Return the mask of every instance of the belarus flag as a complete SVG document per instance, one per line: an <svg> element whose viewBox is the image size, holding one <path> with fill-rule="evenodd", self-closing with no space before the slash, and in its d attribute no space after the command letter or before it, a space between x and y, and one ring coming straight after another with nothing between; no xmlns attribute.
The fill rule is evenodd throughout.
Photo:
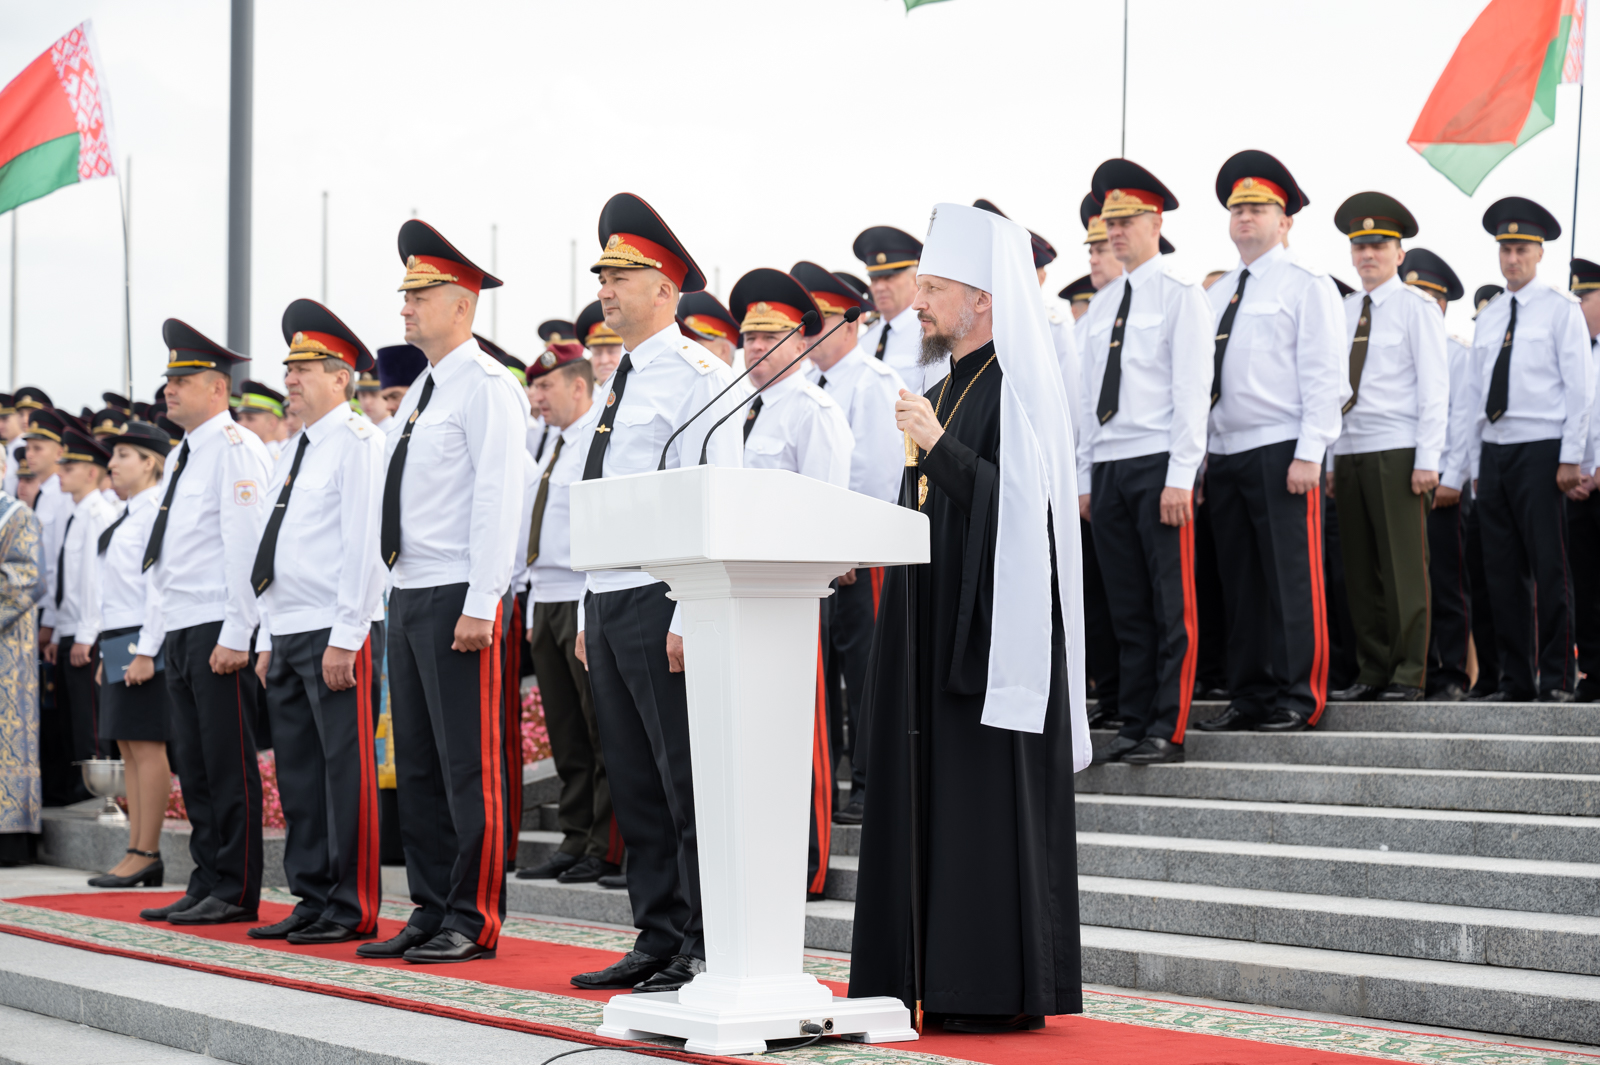
<svg viewBox="0 0 1600 1065"><path fill-rule="evenodd" d="M1582 82L1585 0L1491 0L1461 41L1425 105L1408 140L1409 145L1470 196L1492 168L1522 144L1554 123L1557 84Z"/></svg>
<svg viewBox="0 0 1600 1065"><path fill-rule="evenodd" d="M66 185L114 174L110 116L90 21L86 21L66 34L0 91L0 213Z"/></svg>

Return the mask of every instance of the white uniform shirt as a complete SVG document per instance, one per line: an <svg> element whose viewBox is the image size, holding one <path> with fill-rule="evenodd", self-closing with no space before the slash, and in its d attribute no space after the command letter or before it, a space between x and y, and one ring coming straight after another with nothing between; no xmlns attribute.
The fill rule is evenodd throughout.
<svg viewBox="0 0 1600 1065"><path fill-rule="evenodd" d="M54 637L57 641L71 635L77 643L92 644L98 637L98 630L86 629L79 620L89 613L88 596L93 592L94 582L92 572L100 533L115 520L116 512L97 490L91 490L72 509L60 549L61 569L59 586L63 592L60 604L55 606L56 620ZM53 579L46 589L46 599L54 606L57 584Z"/></svg>
<svg viewBox="0 0 1600 1065"><path fill-rule="evenodd" d="M744 465L748 468L787 470L848 489L854 438L843 410L826 392L796 373L777 381L759 395L763 405L744 440Z"/></svg>
<svg viewBox="0 0 1600 1065"><path fill-rule="evenodd" d="M379 609L387 571L380 558L379 545L386 437L364 417L342 403L287 441L265 488L261 520L263 533L274 511L303 435L309 442L293 484L277 538L272 583L259 598L262 631L256 649L270 650L270 637L329 629L329 647L358 651L368 638L372 616Z"/></svg>
<svg viewBox="0 0 1600 1065"><path fill-rule="evenodd" d="M1084 341L1079 405L1078 485L1080 494L1088 494L1093 463L1168 453L1166 487L1190 490L1204 456L1215 338L1204 291L1198 284L1183 282L1169 275L1159 254L1107 284L1093 298L1082 322ZM1121 373L1116 412L1104 425L1099 422L1097 409L1110 353L1109 346L1124 292L1130 284L1133 292L1124 326L1120 361Z"/></svg>
<svg viewBox="0 0 1600 1065"><path fill-rule="evenodd" d="M1075 328L1076 322L1068 315L1064 316L1053 307L1048 311L1050 329L1068 399L1078 396L1081 385L1080 349ZM1075 445L1078 438L1078 414L1075 403L1068 402L1068 415L1073 421L1072 430Z"/></svg>
<svg viewBox="0 0 1600 1065"><path fill-rule="evenodd" d="M0 491L15 498L18 482L18 464L14 452L19 441L13 440L3 442L3 452L0 452L0 461L5 464L3 481L0 481Z"/></svg>
<svg viewBox="0 0 1600 1065"><path fill-rule="evenodd" d="M122 501L113 488L108 485L99 491L100 496L112 507L114 512L121 510L122 505Z"/></svg>
<svg viewBox="0 0 1600 1065"><path fill-rule="evenodd" d="M1235 454L1287 440L1298 440L1294 459L1321 464L1341 429L1340 410L1350 394L1343 313L1337 290L1329 278L1304 268L1280 243L1249 266L1250 277L1232 325L1223 364L1220 399L1210 412L1208 450L1220 454ZM1218 332L1222 318L1238 287L1242 261L1207 290Z"/></svg>
<svg viewBox="0 0 1600 1065"><path fill-rule="evenodd" d="M1455 336L1447 336L1447 347L1449 386L1449 401L1445 449L1441 458L1441 465L1446 466L1453 462L1469 461L1469 448L1458 448L1454 433L1464 431L1467 424L1464 420L1457 429L1457 415L1463 409L1468 389L1471 360L1471 345ZM1439 470L1442 484L1462 484L1476 478L1476 468L1447 468Z"/></svg>
<svg viewBox="0 0 1600 1065"><path fill-rule="evenodd" d="M522 456L522 489L518 514L518 536L513 555L513 570L510 586L513 591L520 592L526 588L530 573L527 557L531 528L531 515L535 501L541 464L535 461L530 453L525 452Z"/></svg>
<svg viewBox="0 0 1600 1065"><path fill-rule="evenodd" d="M859 345L868 358L874 358L882 329L889 328L889 334L882 361L898 374L910 390L917 394L923 394L950 372L948 356L926 367L920 365L922 330L915 310L909 306L891 320L881 319L863 332Z"/></svg>
<svg viewBox="0 0 1600 1065"><path fill-rule="evenodd" d="M264 486L270 474L267 451L259 436L237 426L225 410L185 435L190 451L171 504L160 557L149 573L157 586L164 628L169 632L205 623L222 621L218 644L231 650L247 652L258 621L258 606L250 581L267 505L262 503ZM168 456L160 490L163 500L179 461L182 445Z"/></svg>
<svg viewBox="0 0 1600 1065"><path fill-rule="evenodd" d="M67 518L73 511L75 504L71 497L61 490L58 476L53 474L41 484L34 508L41 525L41 536L45 552L44 566L46 594L40 602L42 613L39 623L41 627L55 629L56 615L54 604L54 592L56 577L56 568L61 539Z"/></svg>
<svg viewBox="0 0 1600 1065"><path fill-rule="evenodd" d="M1596 409L1600 402L1600 344L1591 336L1590 387L1593 398L1590 404L1588 442L1585 457L1581 465L1582 471L1591 475L1600 460L1595 456L1600 455L1600 412Z"/></svg>
<svg viewBox="0 0 1600 1065"><path fill-rule="evenodd" d="M1511 444L1548 440L1560 440L1559 462L1581 464L1588 446L1589 410L1594 384L1590 338L1576 297L1535 279L1515 293L1505 292L1494 298L1477 316L1467 390L1451 430L1452 441L1466 450L1464 455L1453 455L1447 464L1458 473L1464 467L1476 470L1482 443ZM1517 304L1517 321L1510 353L1507 409L1501 418L1489 424L1485 408L1492 375L1508 326L1512 300Z"/></svg>
<svg viewBox="0 0 1600 1065"><path fill-rule="evenodd" d="M808 365L806 376L836 402L844 413L854 438L848 486L850 490L892 503L897 501L904 468L903 434L896 428L895 406L904 383L893 369L864 351L858 346L825 372Z"/></svg>
<svg viewBox="0 0 1600 1065"><path fill-rule="evenodd" d="M583 477L582 457L586 438L593 435L593 428L601 407L594 406L562 431L554 429L539 470L540 477L549 476L546 503L541 525L538 556L530 569L529 611L534 603L574 602L582 598L586 583L586 574L571 570L570 490L572 484ZM561 454L555 456L555 440L561 439Z"/></svg>
<svg viewBox="0 0 1600 1065"><path fill-rule="evenodd" d="M400 430L403 424L399 418L392 415L376 425L386 436L393 436Z"/></svg>
<svg viewBox="0 0 1600 1065"><path fill-rule="evenodd" d="M1449 375L1444 322L1434 298L1402 281L1397 274L1373 290L1367 349L1355 405L1343 418L1343 430L1332 451L1337 455L1360 454L1415 447L1414 469L1436 471L1440 470L1448 420ZM1359 290L1344 297L1348 381L1348 350L1353 342L1365 293Z"/></svg>
<svg viewBox="0 0 1600 1065"><path fill-rule="evenodd" d="M471 337L417 376L395 416L403 422L411 418L430 379L435 383L429 403L412 428L401 491L401 547L392 572L393 586L400 589L469 584L462 611L467 617L492 620L510 584L523 484L528 404L525 392L506 368L480 349ZM388 436L385 470L401 436Z"/></svg>
<svg viewBox="0 0 1600 1065"><path fill-rule="evenodd" d="M159 483L132 497L125 507L126 518L115 528L105 555L98 554L98 537L90 573L91 589L85 598L90 610L79 623L78 642L86 642L90 632L98 635L108 631L141 626L133 641L136 645L136 653L153 659L161 653L165 632L159 600L154 583L142 568L143 558L162 496ZM120 683L121 677L105 677L107 683Z"/></svg>

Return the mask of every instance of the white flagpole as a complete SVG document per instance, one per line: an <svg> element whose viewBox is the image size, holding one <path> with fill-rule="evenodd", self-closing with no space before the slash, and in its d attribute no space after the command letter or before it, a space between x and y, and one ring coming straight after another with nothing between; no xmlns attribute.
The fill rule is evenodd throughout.
<svg viewBox="0 0 1600 1065"><path fill-rule="evenodd" d="M132 378L131 337L131 155L126 158L123 182L119 182L124 251L124 341L123 364L123 394L131 400L133 395Z"/></svg>
<svg viewBox="0 0 1600 1065"><path fill-rule="evenodd" d="M10 388L14 392L18 386L18 221L20 207L13 207L12 212L10 267L9 344L9 372Z"/></svg>

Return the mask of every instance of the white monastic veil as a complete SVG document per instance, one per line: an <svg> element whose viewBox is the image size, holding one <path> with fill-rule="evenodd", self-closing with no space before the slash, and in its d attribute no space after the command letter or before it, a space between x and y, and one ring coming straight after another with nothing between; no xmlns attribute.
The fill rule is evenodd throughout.
<svg viewBox="0 0 1600 1065"><path fill-rule="evenodd" d="M1077 527L1078 490L1069 406L1033 261L1028 230L1005 218L964 204L936 204L917 272L964 283L992 294L995 346L1003 373L999 510L994 578L994 614L983 725L1039 734L1044 728L1051 669L1052 595L1046 575L1050 571L1047 507L1053 515L1059 591L1064 629L1075 772L1086 767L1093 757L1086 713L1082 602L1081 543Z"/></svg>

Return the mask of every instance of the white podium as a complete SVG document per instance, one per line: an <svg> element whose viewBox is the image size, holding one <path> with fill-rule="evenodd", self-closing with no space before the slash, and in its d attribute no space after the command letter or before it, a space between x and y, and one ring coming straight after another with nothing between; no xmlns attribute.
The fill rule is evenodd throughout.
<svg viewBox="0 0 1600 1065"><path fill-rule="evenodd" d="M661 1035L687 1038L686 1050L713 1055L764 1052L767 1041L803 1037L802 1025L813 1021L830 1034L873 1043L916 1039L907 1008L896 998L840 998L802 969L810 780L820 598L830 595L829 582L851 567L924 563L929 559L928 521L923 515L786 471L697 467L575 483L570 494L574 569L641 569L670 586L670 596L681 603L707 968L679 992L615 995L606 1006L600 1034L624 1038Z"/></svg>

